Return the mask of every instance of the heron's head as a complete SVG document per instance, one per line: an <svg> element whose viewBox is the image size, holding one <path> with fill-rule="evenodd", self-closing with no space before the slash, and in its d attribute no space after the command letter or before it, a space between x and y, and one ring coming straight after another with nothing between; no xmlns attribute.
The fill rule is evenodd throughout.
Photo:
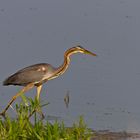
<svg viewBox="0 0 140 140"><path fill-rule="evenodd" d="M93 56L97 56L95 53L91 52L88 50L87 50L79 45L78 46L72 47L70 50L71 54L79 52L84 54L88 54Z"/></svg>

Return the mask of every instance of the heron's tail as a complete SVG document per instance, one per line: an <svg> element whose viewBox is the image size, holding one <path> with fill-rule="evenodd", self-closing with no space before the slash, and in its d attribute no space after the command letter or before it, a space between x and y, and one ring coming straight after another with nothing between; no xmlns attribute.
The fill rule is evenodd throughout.
<svg viewBox="0 0 140 140"><path fill-rule="evenodd" d="M9 77L3 81L3 85L5 86L9 85L13 85L14 84L16 80L16 76L14 75L13 75Z"/></svg>

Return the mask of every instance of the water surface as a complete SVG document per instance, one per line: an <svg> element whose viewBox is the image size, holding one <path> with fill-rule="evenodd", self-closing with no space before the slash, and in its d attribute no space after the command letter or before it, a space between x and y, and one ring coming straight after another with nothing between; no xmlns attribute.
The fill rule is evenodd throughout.
<svg viewBox="0 0 140 140"><path fill-rule="evenodd" d="M140 65L139 61L140 57L140 41L139 43L140 29L139 27L140 23L140 9L139 7L140 1L124 0L119 0L115 1L109 0L104 1L94 0L95 1L87 0L67 1L63 0L55 1L57 0L46 1L42 0L20 1L12 0L14 1L0 1L0 64L1 68L0 73L0 79L1 83L0 87L1 91L1 96L0 103L1 109L5 106L10 99L20 88L12 86L6 87L2 87L2 81L9 75L26 66L37 63L44 62L49 63L55 66L62 64L64 52L69 48L77 44L80 44L86 48L98 54L98 57L93 57L80 54L73 55L71 59L71 63L66 73L60 77L45 84L40 98L44 101L49 101L50 105L42 110L48 115L62 118L69 127L80 115L84 116L85 120L89 127L98 130L125 131L136 132L140 132L140 112L139 108L140 104ZM67 92L69 90L70 102L68 110L64 103L64 98ZM27 93L27 96L31 97L35 97L35 89Z"/></svg>

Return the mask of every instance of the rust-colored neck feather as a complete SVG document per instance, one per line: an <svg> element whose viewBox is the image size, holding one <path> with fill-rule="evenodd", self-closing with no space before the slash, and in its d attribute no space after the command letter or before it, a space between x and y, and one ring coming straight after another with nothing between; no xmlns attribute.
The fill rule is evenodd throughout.
<svg viewBox="0 0 140 140"><path fill-rule="evenodd" d="M59 76L60 75L62 75L67 69L70 62L70 56L74 53L78 52L76 49L72 48L71 48L65 52L64 56L64 60L63 64L59 67L57 69L53 76L48 79L48 80L53 79Z"/></svg>

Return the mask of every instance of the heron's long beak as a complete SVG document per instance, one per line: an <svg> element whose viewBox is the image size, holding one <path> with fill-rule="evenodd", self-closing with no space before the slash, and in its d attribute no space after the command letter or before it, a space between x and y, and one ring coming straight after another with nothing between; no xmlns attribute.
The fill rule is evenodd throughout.
<svg viewBox="0 0 140 140"><path fill-rule="evenodd" d="M98 55L94 53L87 50L85 50L85 54L88 54L93 56L97 56Z"/></svg>

